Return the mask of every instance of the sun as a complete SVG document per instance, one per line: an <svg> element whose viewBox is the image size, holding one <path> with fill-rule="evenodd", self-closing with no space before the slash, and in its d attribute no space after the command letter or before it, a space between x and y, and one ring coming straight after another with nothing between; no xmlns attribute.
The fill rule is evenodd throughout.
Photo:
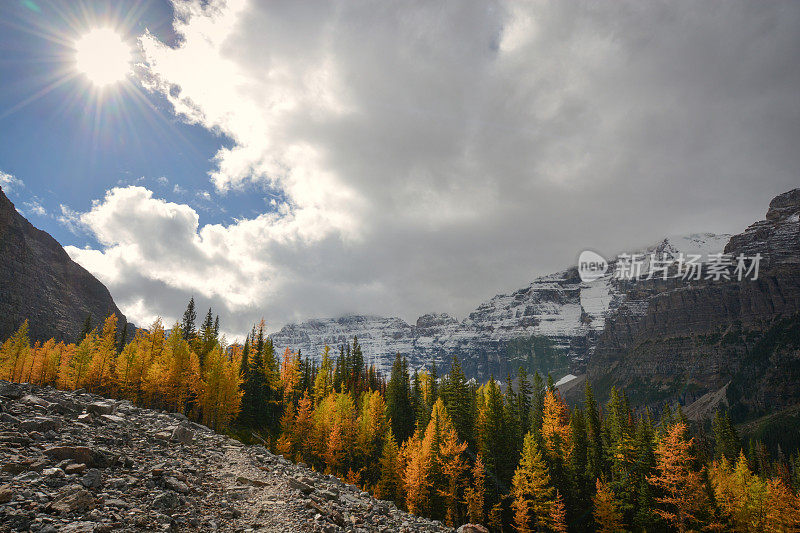
<svg viewBox="0 0 800 533"><path fill-rule="evenodd" d="M75 42L77 69L83 73L96 85L102 87L120 81L125 78L130 70L131 56L131 48L123 40L120 35L110 28L96 28L87 33Z"/></svg>

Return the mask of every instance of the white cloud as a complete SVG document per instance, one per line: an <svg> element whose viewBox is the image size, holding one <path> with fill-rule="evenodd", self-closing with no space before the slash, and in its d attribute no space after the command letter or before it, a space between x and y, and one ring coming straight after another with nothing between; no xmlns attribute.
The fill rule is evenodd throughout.
<svg viewBox="0 0 800 533"><path fill-rule="evenodd" d="M9 192L19 188L24 188L24 183L13 175L2 171L0 171L0 186L4 191Z"/></svg>
<svg viewBox="0 0 800 533"><path fill-rule="evenodd" d="M82 219L103 242L103 250L70 252L111 283L112 292L149 311L175 316L193 290L228 308L233 330L263 313L274 325L300 317L355 311L397 315L409 319L432 309L464 314L482 299L573 262L586 246L609 253L656 241L667 233L690 231L736 231L762 215L769 198L795 185L800 163L791 140L800 137L800 106L797 101L800 4L733 1L721 6L694 2L535 2L337 3L213 1L176 2L179 47L170 48L148 33L140 40L149 73L147 87L166 96L183 119L229 136L234 145L219 150L209 177L218 191L266 185L282 193L281 209L228 226L202 225L194 209L154 198L145 188L114 189Z"/></svg>
<svg viewBox="0 0 800 533"><path fill-rule="evenodd" d="M57 218L58 221L72 233L76 235L86 230L81 219L81 214L75 211L68 206L63 204L59 205L61 213Z"/></svg>
<svg viewBox="0 0 800 533"><path fill-rule="evenodd" d="M25 210L28 213L33 214L39 216L45 216L47 213L46 209L43 207L37 198L34 198L29 201L24 202Z"/></svg>

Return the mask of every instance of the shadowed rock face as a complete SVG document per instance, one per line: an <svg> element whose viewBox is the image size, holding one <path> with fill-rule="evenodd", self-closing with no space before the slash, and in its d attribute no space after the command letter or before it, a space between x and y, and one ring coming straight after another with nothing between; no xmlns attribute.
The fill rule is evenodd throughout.
<svg viewBox="0 0 800 533"><path fill-rule="evenodd" d="M13 204L0 189L0 342L12 335L25 319L29 320L31 340L44 340L52 337L58 340L75 341L80 334L87 315L91 314L94 326L114 312L122 323L125 318L115 304L107 288L87 271L72 260L57 241L45 232L37 229L17 212Z"/></svg>
<svg viewBox="0 0 800 533"><path fill-rule="evenodd" d="M800 188L777 196L771 203L765 220L754 223L741 234L732 237L724 250L733 256L762 254L759 280L683 282L641 281L628 293L626 302L610 315L588 367L589 378L602 395L613 385L627 388L633 405L657 407L670 400L690 403L705 394L719 390L731 383L726 392L727 401L742 419L800 402L800 352L796 333L800 317Z"/></svg>

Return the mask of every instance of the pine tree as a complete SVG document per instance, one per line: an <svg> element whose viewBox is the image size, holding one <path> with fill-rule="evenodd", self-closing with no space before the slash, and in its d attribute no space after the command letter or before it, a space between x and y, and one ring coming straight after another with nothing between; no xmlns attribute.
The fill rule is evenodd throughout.
<svg viewBox="0 0 800 533"><path fill-rule="evenodd" d="M321 366L314 381L314 387L313 394L315 404L318 404L327 396L334 391L333 370L333 364L330 357L330 347L326 345L324 348Z"/></svg>
<svg viewBox="0 0 800 533"><path fill-rule="evenodd" d="M279 376L272 341L264 336L264 323L262 319L249 360L249 364L242 382L242 390L241 409L239 415L239 421L243 426L259 429L266 429L272 432L277 430L281 413L279 401L282 395L279 390Z"/></svg>
<svg viewBox="0 0 800 533"><path fill-rule="evenodd" d="M84 322L79 338L79 342L86 338L86 336L90 334L93 329L91 313L88 313Z"/></svg>
<svg viewBox="0 0 800 533"><path fill-rule="evenodd" d="M121 329L120 339L119 343L117 347L117 354L121 353L127 344L127 337L128 325L127 321L123 321L120 329Z"/></svg>
<svg viewBox="0 0 800 533"><path fill-rule="evenodd" d="M544 528L550 525L551 510L554 502L553 489L550 485L550 479L536 439L530 431L525 437L523 445L523 450L519 465L514 474L511 493L514 499L512 505L514 512L514 522L519 532L526 533L536 531L539 527Z"/></svg>
<svg viewBox="0 0 800 533"><path fill-rule="evenodd" d="M427 400L430 410L434 404L437 400L439 396L438 385L438 372L435 359L433 360L431 365L429 374L430 378L430 388L429 393L427 397Z"/></svg>
<svg viewBox="0 0 800 533"><path fill-rule="evenodd" d="M248 370L249 372L249 357L251 345L251 337L247 336L242 351L242 356L241 356L239 372L243 380L246 381Z"/></svg>
<svg viewBox="0 0 800 533"><path fill-rule="evenodd" d="M723 456L732 462L736 458L741 448L741 444L737 433L726 411L721 414L718 410L712 422L715 444L715 458L719 459Z"/></svg>
<svg viewBox="0 0 800 533"><path fill-rule="evenodd" d="M345 349L344 345L340 345L339 354L333 372L333 389L337 392L347 392L347 375L345 355Z"/></svg>
<svg viewBox="0 0 800 533"><path fill-rule="evenodd" d="M364 360L361 347L356 336L354 336L352 345L350 366L348 380L349 378L349 389L356 396L363 391L362 380L362 375L364 368Z"/></svg>
<svg viewBox="0 0 800 533"><path fill-rule="evenodd" d="M597 405L593 393L591 386L587 380L585 391L585 401L584 399L587 442L587 478L597 480L602 474L604 470L604 454L601 423Z"/></svg>
<svg viewBox="0 0 800 533"><path fill-rule="evenodd" d="M478 451L482 455L487 469L493 482L491 486L492 492L492 501L496 501L500 494L505 491L504 487L509 484L513 475L517 457L513 452L513 443L510 438L511 432L509 426L510 419L503 397L496 382L490 377L489 381L479 390L481 396L478 419L477 443Z"/></svg>
<svg viewBox="0 0 800 533"><path fill-rule="evenodd" d="M639 483L639 490L637 496L637 500L633 523L639 531L650 531L659 529L659 521L654 512L656 506L649 483L646 480Z"/></svg>
<svg viewBox="0 0 800 533"><path fill-rule="evenodd" d="M517 449L521 451L524 434L530 429L529 424L530 420L531 402L531 385L527 371L524 367L520 367L518 371L518 391L516 396L517 400L516 410L516 423L519 429Z"/></svg>
<svg viewBox="0 0 800 533"><path fill-rule="evenodd" d="M411 394L407 364L400 354L396 354L386 392L387 414L391 422L392 430L400 442L404 442L413 434L415 422L411 398Z"/></svg>
<svg viewBox="0 0 800 533"><path fill-rule="evenodd" d="M444 401L444 405L451 417L456 430L460 438L469 443L473 442L473 417L470 407L470 395L469 390L466 384L466 379L462 370L458 357L454 355L452 361L451 367L444 386L441 391L441 396Z"/></svg>
<svg viewBox="0 0 800 533"><path fill-rule="evenodd" d="M400 500L402 495L402 479L400 470L399 453L399 449L390 427L385 434L383 448L379 463L380 465L380 478L376 490L376 497L383 499Z"/></svg>
<svg viewBox="0 0 800 533"><path fill-rule="evenodd" d="M643 531L656 529L659 521L653 510L655 505L650 485L647 480L654 472L656 464L655 456L653 452L655 434L648 409L637 423L634 445L635 464L629 481L631 497L636 499L633 504L632 523Z"/></svg>
<svg viewBox="0 0 800 533"><path fill-rule="evenodd" d="M572 439L572 452L569 457L568 466L570 489L564 493L570 516L580 517L582 519L590 514L590 497L591 491L590 480L587 476L587 454L588 446L585 425L585 417L580 408L576 408L571 412L570 423L570 431Z"/></svg>
<svg viewBox="0 0 800 533"><path fill-rule="evenodd" d="M302 374L301 361L298 354L292 351L287 347L284 352L282 360L281 375L281 382L283 390L283 404L295 406L302 393Z"/></svg>
<svg viewBox="0 0 800 533"><path fill-rule="evenodd" d="M205 318L201 326L201 335L203 335L205 341L209 337L213 337L214 326L213 319L212 309L209 308Z"/></svg>
<svg viewBox="0 0 800 533"><path fill-rule="evenodd" d="M418 428L426 428L430 419L430 413L424 395L423 389L419 372L415 371L411 380L412 384L411 399L412 408L415 414L416 422Z"/></svg>
<svg viewBox="0 0 800 533"><path fill-rule="evenodd" d="M200 340L199 353L200 362L203 363L205 356L217 343L217 338L214 332L214 326L212 310L210 307L200 329L199 336Z"/></svg>
<svg viewBox="0 0 800 533"><path fill-rule="evenodd" d="M538 439L541 437L541 432L543 419L544 399L544 395L545 387L541 376L538 371L534 373L532 384L532 396L531 400L530 429Z"/></svg>
<svg viewBox="0 0 800 533"><path fill-rule="evenodd" d="M192 339L195 333L195 327L196 315L194 298L192 296L183 315L183 319L181 324L181 328L184 340L188 341Z"/></svg>

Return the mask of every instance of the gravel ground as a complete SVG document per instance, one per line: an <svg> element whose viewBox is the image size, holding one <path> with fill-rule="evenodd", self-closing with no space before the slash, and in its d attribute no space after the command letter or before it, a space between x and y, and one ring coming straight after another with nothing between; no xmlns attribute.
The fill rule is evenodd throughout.
<svg viewBox="0 0 800 533"><path fill-rule="evenodd" d="M96 395L0 381L0 531L69 532L162 531L308 532L365 531L453 531L442 524L405 513L390 502L378 500L354 486L291 463L259 446L247 446L189 421L182 415L135 408L129 402L107 400Z"/></svg>

